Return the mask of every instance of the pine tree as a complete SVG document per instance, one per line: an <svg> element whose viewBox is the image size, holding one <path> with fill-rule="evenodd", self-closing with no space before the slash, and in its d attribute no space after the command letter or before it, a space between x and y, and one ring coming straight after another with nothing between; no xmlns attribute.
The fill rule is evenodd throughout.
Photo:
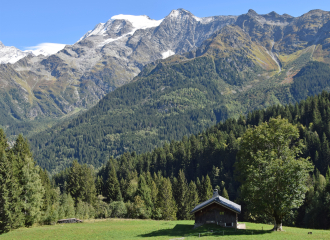
<svg viewBox="0 0 330 240"><path fill-rule="evenodd" d="M189 214L188 195L188 186L187 181L185 177L183 170L180 170L178 176L176 190L177 194L176 198L176 202L178 207L177 216L178 219L182 220L187 219Z"/></svg>
<svg viewBox="0 0 330 240"><path fill-rule="evenodd" d="M30 158L25 157L25 165L23 166L21 179L23 183L22 190L23 207L23 211L25 215L25 226L31 226L38 221L41 214L41 208L43 204L43 198L45 191L42 185L40 178L39 171L39 167L35 165L34 161Z"/></svg>
<svg viewBox="0 0 330 240"><path fill-rule="evenodd" d="M201 201L203 202L209 199L213 196L213 191L210 179L208 175L207 174L203 183L203 192L201 197Z"/></svg>
<svg viewBox="0 0 330 240"><path fill-rule="evenodd" d="M189 183L188 194L188 205L189 205L188 209L189 213L195 207L199 204L199 199L198 195L197 188L196 184L192 181ZM194 215L190 214L188 215L188 219L194 219Z"/></svg>
<svg viewBox="0 0 330 240"><path fill-rule="evenodd" d="M202 198L202 193L203 195L202 191L203 193L202 188L203 190L202 184L199 179L198 176L196 180L196 185L198 194L200 201Z"/></svg>
<svg viewBox="0 0 330 240"><path fill-rule="evenodd" d="M326 180L327 184L330 184L330 167L328 166L326 174Z"/></svg>
<svg viewBox="0 0 330 240"><path fill-rule="evenodd" d="M122 196L119 184L117 177L116 171L113 164L110 165L112 166L109 173L108 178L106 182L106 194L107 200L108 202L115 201L122 201Z"/></svg>
<svg viewBox="0 0 330 240"><path fill-rule="evenodd" d="M222 191L222 192L221 196L229 200L229 196L227 191L225 187L224 187Z"/></svg>
<svg viewBox="0 0 330 240"><path fill-rule="evenodd" d="M144 176L142 174L139 177L137 193L136 191L137 196L140 196L141 200L144 202L146 209L146 210L144 214L144 218L149 218L151 214L151 210L153 207L153 205L151 195L151 191L145 180ZM136 198L135 200L137 200Z"/></svg>
<svg viewBox="0 0 330 240"><path fill-rule="evenodd" d="M16 206L22 206L22 211L24 215L25 226L30 226L37 221L41 215L41 209L43 202L44 193L45 191L42 185L39 173L40 170L38 166L36 166L34 161L32 157L32 153L30 150L28 141L20 134L17 139L12 149L7 153L11 155L11 160L13 164L14 174L18 182L19 187L22 189L20 196L19 196L21 203Z"/></svg>
<svg viewBox="0 0 330 240"><path fill-rule="evenodd" d="M159 191L159 198L158 196L159 207L161 210L162 219L167 220L176 220L176 216L177 208L175 201L173 197L171 182L169 178L162 178L162 180Z"/></svg>
<svg viewBox="0 0 330 240"><path fill-rule="evenodd" d="M12 162L7 157L2 144L3 143L0 139L0 148L2 148L2 152L0 152L0 232L6 232L12 229L15 229L24 225L24 216L22 210L22 202L20 199L22 189L19 187L18 182L14 174ZM0 135L2 131L0 128Z"/></svg>
<svg viewBox="0 0 330 240"><path fill-rule="evenodd" d="M81 200L90 204L93 204L96 200L96 192L95 181L94 170L86 164L82 165L79 164L77 160L74 160L70 169L67 180L66 190L73 198L75 200L75 204L77 204L79 200Z"/></svg>
<svg viewBox="0 0 330 240"><path fill-rule="evenodd" d="M66 192L70 194L75 201L76 202L78 202L78 198L80 197L81 193L81 189L80 183L81 185L80 172L81 172L80 169L81 167L77 160L74 160L71 165L67 181L66 188Z"/></svg>

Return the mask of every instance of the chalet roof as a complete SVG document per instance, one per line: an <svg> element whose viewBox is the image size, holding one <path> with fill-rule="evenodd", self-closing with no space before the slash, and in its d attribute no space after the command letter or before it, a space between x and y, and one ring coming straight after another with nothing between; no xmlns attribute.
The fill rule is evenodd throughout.
<svg viewBox="0 0 330 240"><path fill-rule="evenodd" d="M220 196L217 189L215 189L213 196L208 200L196 206L190 213L193 213L200 210L213 203L216 203L221 205L237 213L241 213L241 205L239 205L227 199Z"/></svg>

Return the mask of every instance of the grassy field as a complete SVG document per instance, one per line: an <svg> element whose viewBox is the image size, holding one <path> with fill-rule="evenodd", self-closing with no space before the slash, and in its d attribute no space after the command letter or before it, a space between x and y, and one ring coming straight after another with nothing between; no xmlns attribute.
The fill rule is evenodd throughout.
<svg viewBox="0 0 330 240"><path fill-rule="evenodd" d="M330 239L330 231L326 230L315 230L284 227L282 232L273 232L269 231L272 227L271 225L261 224L246 223L247 230L237 230L219 227L215 225L209 225L195 229L192 229L194 221L164 221L142 220L109 219L105 220L85 221L84 223L76 224L59 224L52 226L46 226L18 229L0 236L0 240L25 239L37 240L40 239L59 239L63 240L68 239L133 239L192 239L199 238L199 233L202 239L216 239L214 238L230 239L297 239L301 240L306 239ZM312 231L312 236L307 233Z"/></svg>

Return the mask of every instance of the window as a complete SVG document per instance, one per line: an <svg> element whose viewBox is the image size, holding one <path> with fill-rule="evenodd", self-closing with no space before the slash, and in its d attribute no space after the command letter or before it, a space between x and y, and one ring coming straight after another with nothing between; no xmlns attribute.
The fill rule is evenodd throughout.
<svg viewBox="0 0 330 240"><path fill-rule="evenodd" d="M220 212L219 211L220 215L224 215L224 212Z"/></svg>

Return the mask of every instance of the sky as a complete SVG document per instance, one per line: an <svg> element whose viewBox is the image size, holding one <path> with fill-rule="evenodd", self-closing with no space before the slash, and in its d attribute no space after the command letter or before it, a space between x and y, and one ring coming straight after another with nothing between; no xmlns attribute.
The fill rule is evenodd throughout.
<svg viewBox="0 0 330 240"><path fill-rule="evenodd" d="M326 11L330 11L330 0L277 0L273 1L265 0L162 0L96 0L89 1L85 0L14 0L8 1L2 1L0 8L0 41L7 46L14 46L22 50L33 49L38 49L38 47L48 43L69 44L73 44L77 41L88 31L94 28L96 24L109 20L112 16L120 14L139 15L148 15L150 18L158 20L163 18L169 14L173 9L183 8L189 11L197 17L203 17L221 15L238 15L247 13L250 8L260 14L264 14L274 11L280 14L286 13L295 17L299 16L313 9L321 9Z"/></svg>

